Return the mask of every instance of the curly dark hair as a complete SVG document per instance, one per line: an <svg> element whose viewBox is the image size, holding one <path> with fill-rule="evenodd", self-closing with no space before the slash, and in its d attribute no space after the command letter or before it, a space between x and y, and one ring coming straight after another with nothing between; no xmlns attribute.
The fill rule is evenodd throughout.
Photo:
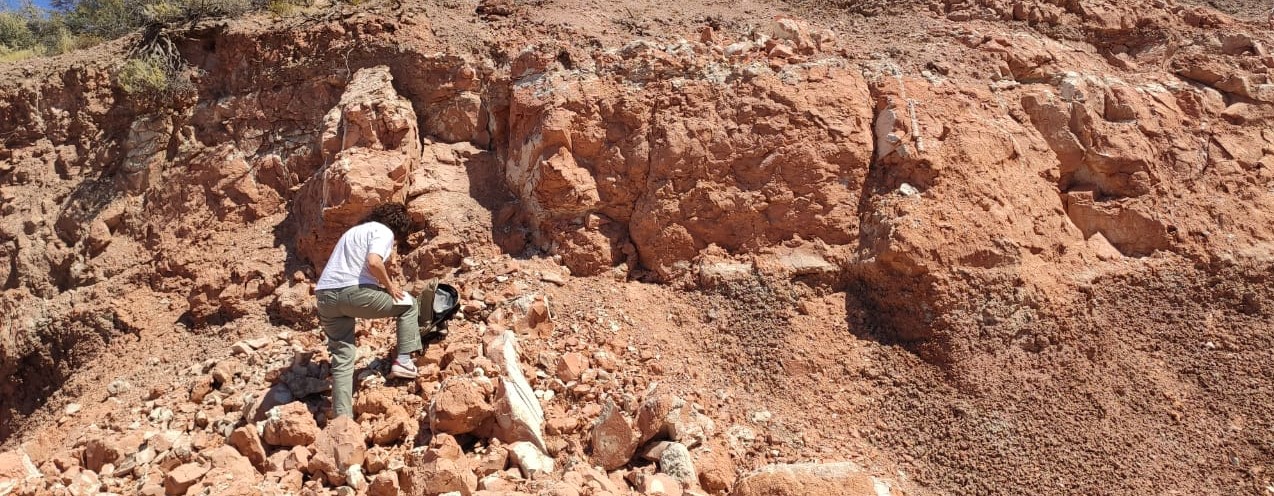
<svg viewBox="0 0 1274 496"><path fill-rule="evenodd" d="M393 232L394 236L399 243L405 242L407 237L411 231L411 221L406 208L402 203L395 202L382 204L374 208L360 223L377 222L386 226Z"/></svg>

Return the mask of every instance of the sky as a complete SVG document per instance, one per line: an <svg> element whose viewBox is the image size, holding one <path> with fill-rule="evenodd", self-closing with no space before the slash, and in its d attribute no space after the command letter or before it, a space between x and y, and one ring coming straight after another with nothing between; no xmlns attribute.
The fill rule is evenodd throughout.
<svg viewBox="0 0 1274 496"><path fill-rule="evenodd" d="M22 7L23 1L21 0L3 0L3 8L6 10L12 10ZM50 0L31 0L35 5L42 8L48 8Z"/></svg>

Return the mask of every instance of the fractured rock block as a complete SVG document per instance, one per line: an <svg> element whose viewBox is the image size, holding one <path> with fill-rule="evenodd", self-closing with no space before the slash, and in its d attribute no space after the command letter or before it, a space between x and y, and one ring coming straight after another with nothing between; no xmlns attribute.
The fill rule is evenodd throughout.
<svg viewBox="0 0 1274 496"><path fill-rule="evenodd" d="M293 402L271 409L267 414L267 418L264 425L264 437L266 442L275 446L307 446L315 442L320 432L314 419L304 404L300 402Z"/></svg>
<svg viewBox="0 0 1274 496"><path fill-rule="evenodd" d="M608 401L605 405L601 414L593 427L591 437L592 456L596 463L608 471L614 470L624 466L630 461L637 447L637 437L629 421L612 401Z"/></svg>
<svg viewBox="0 0 1274 496"><path fill-rule="evenodd" d="M432 431L458 435L472 432L491 419L495 412L487 397L495 391L490 379L467 376L453 376L443 381L429 406L429 422Z"/></svg>
<svg viewBox="0 0 1274 496"><path fill-rule="evenodd" d="M393 78L387 65L357 70L337 105L324 118L320 147L327 166L307 181L298 193L298 246L302 256L321 267L342 232L359 220L376 205L389 201L405 202L409 175L419 162L421 147L416 115L410 101L399 95L392 84Z"/></svg>
<svg viewBox="0 0 1274 496"><path fill-rule="evenodd" d="M208 468L196 463L189 463L181 465L166 474L164 481L164 490L167 495L173 495L184 494L189 488L195 484L208 472Z"/></svg>
<svg viewBox="0 0 1274 496"><path fill-rule="evenodd" d="M310 458L308 466L310 473L315 476L323 475L333 485L345 485L346 475L351 466L360 465L364 462L367 449L365 442L365 436L359 424L347 416L342 416L330 421L314 442L314 455Z"/></svg>
<svg viewBox="0 0 1274 496"><path fill-rule="evenodd" d="M456 491L463 496L469 496L476 491L478 482L477 477L454 438L446 434L438 434L434 439L429 449L419 456L413 456L401 480L403 493L408 494L440 494Z"/></svg>
<svg viewBox="0 0 1274 496"><path fill-rule="evenodd" d="M250 424L234 430L228 440L228 443L240 452L243 456L247 457L254 466L263 473L271 471L272 467L267 458L267 453L261 439L256 426Z"/></svg>

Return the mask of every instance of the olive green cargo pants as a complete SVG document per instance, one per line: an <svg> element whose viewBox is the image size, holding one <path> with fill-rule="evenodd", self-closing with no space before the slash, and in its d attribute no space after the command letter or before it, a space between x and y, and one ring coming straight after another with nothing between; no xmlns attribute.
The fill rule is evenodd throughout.
<svg viewBox="0 0 1274 496"><path fill-rule="evenodd" d="M397 322L397 354L412 353L422 348L418 322L419 300L412 306L395 306L393 297L384 289L377 286L365 284L333 289L323 289L316 292L318 313L322 327L328 338L328 348L331 356L332 388L332 405L335 416L352 416L353 371L357 355L355 339L355 318L382 318L395 317Z"/></svg>

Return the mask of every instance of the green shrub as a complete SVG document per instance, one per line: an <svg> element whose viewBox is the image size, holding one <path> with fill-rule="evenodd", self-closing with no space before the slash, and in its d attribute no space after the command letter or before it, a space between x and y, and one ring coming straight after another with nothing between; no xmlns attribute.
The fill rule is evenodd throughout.
<svg viewBox="0 0 1274 496"><path fill-rule="evenodd" d="M11 12L0 12L0 45L10 50L14 51L28 49L34 46L37 40L35 35L30 28L28 20L19 14Z"/></svg>
<svg viewBox="0 0 1274 496"><path fill-rule="evenodd" d="M174 72L163 59L152 56L147 56L129 59L120 70L117 75L117 82L126 93L133 95L144 93L164 93L169 91L175 76Z"/></svg>
<svg viewBox="0 0 1274 496"><path fill-rule="evenodd" d="M82 48L96 44L97 42L87 37L79 37L73 34L65 26L59 25L49 26L41 31L39 43L44 55L55 55L65 53L75 49Z"/></svg>
<svg viewBox="0 0 1274 496"><path fill-rule="evenodd" d="M0 62L9 62L35 56L57 55L78 48L92 44L90 40L72 33L60 15L42 13L31 6L16 12L0 12L0 49Z"/></svg>

